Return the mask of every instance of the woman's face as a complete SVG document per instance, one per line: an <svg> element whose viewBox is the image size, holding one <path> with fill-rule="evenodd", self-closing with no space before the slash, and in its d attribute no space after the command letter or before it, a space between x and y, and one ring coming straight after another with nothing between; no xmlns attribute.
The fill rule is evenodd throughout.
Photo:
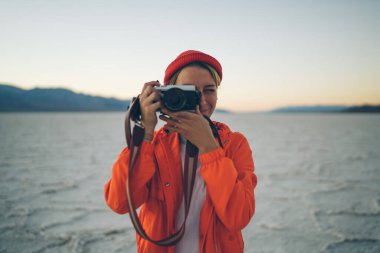
<svg viewBox="0 0 380 253"><path fill-rule="evenodd" d="M211 116L215 109L217 100L217 89L216 84L208 70L200 67L194 66L188 66L183 69L178 76L177 81L176 79L176 84L180 84L195 85L197 90L202 94L201 98L200 109L201 113L206 116L211 117Z"/></svg>

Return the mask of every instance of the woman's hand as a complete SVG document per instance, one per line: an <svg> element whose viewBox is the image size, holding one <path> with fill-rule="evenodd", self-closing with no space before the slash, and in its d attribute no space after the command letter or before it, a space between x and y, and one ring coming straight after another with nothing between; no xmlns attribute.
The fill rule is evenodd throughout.
<svg viewBox="0 0 380 253"><path fill-rule="evenodd" d="M159 81L150 81L152 82L145 83L143 87L142 91L139 97L140 101L141 119L142 124L145 129L145 135L149 135L153 136L153 134L157 121L156 111L161 107L161 103L160 99L161 97L161 93L153 88L160 85Z"/></svg>
<svg viewBox="0 0 380 253"><path fill-rule="evenodd" d="M209 123L203 116L199 110L199 106L197 106L195 113L189 112L171 112L165 108L160 109L162 112L170 116L170 118L166 118L165 116L160 116L160 119L168 123L164 127L171 131L177 132L196 146L198 147L200 154L206 153L213 150L217 149L219 146L212 133Z"/></svg>

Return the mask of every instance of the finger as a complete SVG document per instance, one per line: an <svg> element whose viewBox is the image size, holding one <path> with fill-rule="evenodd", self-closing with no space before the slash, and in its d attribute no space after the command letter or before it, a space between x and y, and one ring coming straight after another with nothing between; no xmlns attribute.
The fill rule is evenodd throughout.
<svg viewBox="0 0 380 253"><path fill-rule="evenodd" d="M165 123L163 127L166 128L167 127L171 127L175 128L175 126L174 125L169 123Z"/></svg>
<svg viewBox="0 0 380 253"><path fill-rule="evenodd" d="M197 115L196 114L191 112L184 111L176 112L172 112L168 110L164 107L160 111L167 115L177 120L183 121L187 120L191 120L195 118L193 117Z"/></svg>
<svg viewBox="0 0 380 253"><path fill-rule="evenodd" d="M158 111L161 106L161 102L159 101L158 101L154 103L149 106L149 110L150 108L153 112L154 109L154 111Z"/></svg>
<svg viewBox="0 0 380 253"><path fill-rule="evenodd" d="M173 118L169 118L163 115L160 115L159 118L164 121L170 124L175 125L175 124L181 122Z"/></svg>
<svg viewBox="0 0 380 253"><path fill-rule="evenodd" d="M172 116L172 112L167 109L164 107L161 109L162 113L163 113L170 116L171 114Z"/></svg>
<svg viewBox="0 0 380 253"><path fill-rule="evenodd" d="M158 101L161 101L161 96L160 92L156 91L157 90L152 90L150 94L146 97L145 96L145 101L149 104L154 103Z"/></svg>
<svg viewBox="0 0 380 253"><path fill-rule="evenodd" d="M184 133L182 129L177 126L165 125L165 129L169 130L171 132L177 132L182 135L184 135ZM186 137L185 135L184 137Z"/></svg>
<svg viewBox="0 0 380 253"><path fill-rule="evenodd" d="M151 86L147 86L147 87L143 89L142 93L140 94L140 98L143 99L147 97L151 94L152 90L152 87Z"/></svg>
<svg viewBox="0 0 380 253"><path fill-rule="evenodd" d="M171 123L166 123L163 127L166 129L174 130L178 131L179 129L180 128L176 125L170 124Z"/></svg>
<svg viewBox="0 0 380 253"><path fill-rule="evenodd" d="M140 101L140 108L145 112L151 111L150 112L154 111L154 112L158 111L161 106L161 102L159 98L159 94L156 94L152 93L151 95L145 98L141 98Z"/></svg>
<svg viewBox="0 0 380 253"><path fill-rule="evenodd" d="M173 112L164 107L163 108L162 110L161 110L164 114L169 115L169 116L175 118L178 114L179 116L179 112Z"/></svg>
<svg viewBox="0 0 380 253"><path fill-rule="evenodd" d="M196 112L195 110L196 114L201 115L202 115L199 108L199 105L196 106Z"/></svg>
<svg viewBox="0 0 380 253"><path fill-rule="evenodd" d="M194 116L196 116L196 114L192 112L186 111L182 111L178 112L172 113L173 117L181 119L194 119Z"/></svg>
<svg viewBox="0 0 380 253"><path fill-rule="evenodd" d="M158 94L161 98L162 94L162 93L154 88L154 86L149 86L143 91L142 95L143 93L145 97L146 97L152 94L153 93L154 93Z"/></svg>
<svg viewBox="0 0 380 253"><path fill-rule="evenodd" d="M176 116L175 118L175 113L172 112L168 110L164 107L162 107L161 111L165 116L166 114L166 118L174 119L175 120L179 120Z"/></svg>
<svg viewBox="0 0 380 253"><path fill-rule="evenodd" d="M169 129L175 129L176 127L176 126L170 123L166 123L164 126L164 128Z"/></svg>
<svg viewBox="0 0 380 253"><path fill-rule="evenodd" d="M160 84L158 80L156 81L151 81L144 84L143 87L141 94L145 91L144 90L148 88L149 87L159 86Z"/></svg>
<svg viewBox="0 0 380 253"><path fill-rule="evenodd" d="M151 81L144 84L142 91L143 91L147 88L150 87L159 86L160 84L158 80L156 81Z"/></svg>
<svg viewBox="0 0 380 253"><path fill-rule="evenodd" d="M159 91L153 90L148 96L142 95L140 100L140 104L142 104L144 106L149 106L154 103L159 102L161 103L161 93Z"/></svg>

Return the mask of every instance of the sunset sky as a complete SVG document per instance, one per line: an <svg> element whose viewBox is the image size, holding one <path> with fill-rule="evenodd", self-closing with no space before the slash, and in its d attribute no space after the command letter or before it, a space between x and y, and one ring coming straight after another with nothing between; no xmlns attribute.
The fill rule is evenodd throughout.
<svg viewBox="0 0 380 253"><path fill-rule="evenodd" d="M144 83L153 80L163 80L165 68L181 51L195 49L211 54L222 63L224 77L219 92L218 107L235 111L259 111L294 105L354 105L366 103L380 104L380 0L350 0L206 1L158 1L30 0L0 1L0 82L25 88L42 87L63 87L84 93L126 99L138 94Z"/></svg>

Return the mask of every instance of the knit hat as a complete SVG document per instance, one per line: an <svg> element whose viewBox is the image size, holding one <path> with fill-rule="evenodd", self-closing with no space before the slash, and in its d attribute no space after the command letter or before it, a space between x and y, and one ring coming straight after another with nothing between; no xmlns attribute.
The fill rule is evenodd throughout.
<svg viewBox="0 0 380 253"><path fill-rule="evenodd" d="M169 64L165 72L164 81L164 85L168 84L169 81L172 75L177 71L187 65L194 62L202 62L208 64L214 68L219 75L219 76L222 81L222 67L220 63L213 57L209 55L199 51L193 50L189 50L184 52L183 52L179 55L177 57L174 61Z"/></svg>

